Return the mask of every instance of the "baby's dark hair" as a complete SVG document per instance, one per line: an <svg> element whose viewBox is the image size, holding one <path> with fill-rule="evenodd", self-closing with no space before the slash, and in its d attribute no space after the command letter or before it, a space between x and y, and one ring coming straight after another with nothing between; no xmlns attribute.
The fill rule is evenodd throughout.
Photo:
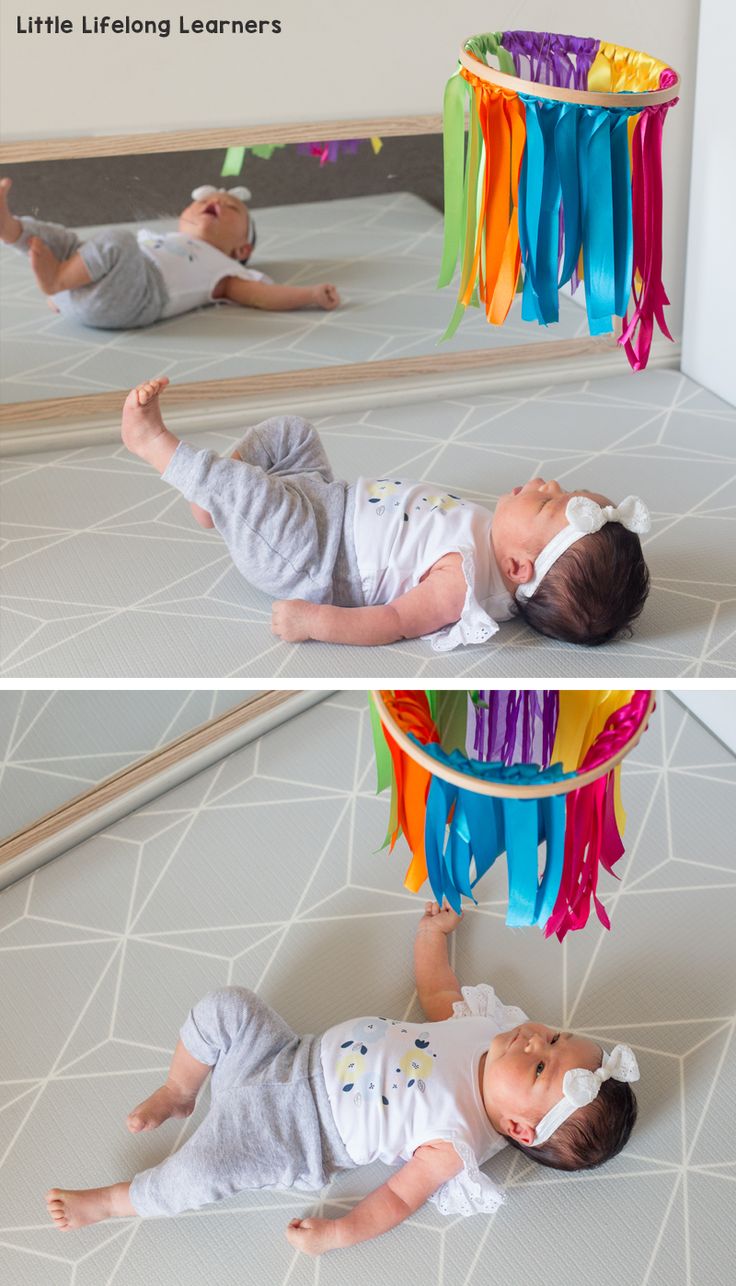
<svg viewBox="0 0 736 1286"><path fill-rule="evenodd" d="M577 1110L539 1147L529 1147L508 1136L506 1140L533 1160L545 1166L569 1171L596 1167L611 1159L620 1152L628 1141L637 1117L637 1101L629 1083L611 1078L602 1083L595 1099L585 1107Z"/></svg>
<svg viewBox="0 0 736 1286"><path fill-rule="evenodd" d="M611 641L630 627L640 614L649 592L650 579L639 536L617 522L608 522L596 532L587 534L572 545L551 567L532 596L516 600L519 614L532 628L545 635L564 641L595 646Z"/></svg>
<svg viewBox="0 0 736 1286"><path fill-rule="evenodd" d="M243 265L248 262L255 248L256 242L256 230L255 223L251 214L248 211L248 220L249 218L248 229L250 248L247 255L246 255L238 261Z"/></svg>

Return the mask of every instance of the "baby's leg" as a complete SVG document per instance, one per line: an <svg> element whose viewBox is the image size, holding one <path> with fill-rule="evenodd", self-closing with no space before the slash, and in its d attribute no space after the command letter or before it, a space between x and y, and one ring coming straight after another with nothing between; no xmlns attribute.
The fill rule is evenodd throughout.
<svg viewBox="0 0 736 1286"><path fill-rule="evenodd" d="M180 1039L173 1055L166 1083L130 1112L127 1118L128 1129L135 1133L154 1129L170 1118L185 1118L191 1115L194 1109L198 1092L210 1071L211 1064L200 1062L191 1055Z"/></svg>
<svg viewBox="0 0 736 1286"><path fill-rule="evenodd" d="M215 525L211 515L208 511L194 502L190 502L190 507L193 515L199 525L206 529L212 529ZM230 458L234 460L241 460L242 457L236 448L231 454Z"/></svg>
<svg viewBox="0 0 736 1286"><path fill-rule="evenodd" d="M167 376L146 382L132 390L126 399L123 409L121 432L122 440L128 449L154 467L159 473L163 473L179 443L179 439L169 432L162 419L158 396L169 383Z"/></svg>
<svg viewBox="0 0 736 1286"><path fill-rule="evenodd" d="M229 458L258 466L268 473L284 477L297 474L316 473L327 483L334 481L334 475L319 435L314 426L298 417L274 417L250 428ZM209 512L195 503L191 503L191 509L196 520L205 528L211 528L215 525Z"/></svg>
<svg viewBox="0 0 736 1286"><path fill-rule="evenodd" d="M0 241L7 244L17 243L23 232L23 223L11 213L8 203L8 196L13 182L8 178L3 178L0 182Z"/></svg>
<svg viewBox="0 0 736 1286"><path fill-rule="evenodd" d="M92 277L80 253L76 252L66 259L58 259L48 244L38 236L34 236L29 239L29 260L39 288L47 295L52 296L62 291L75 290L91 284Z"/></svg>

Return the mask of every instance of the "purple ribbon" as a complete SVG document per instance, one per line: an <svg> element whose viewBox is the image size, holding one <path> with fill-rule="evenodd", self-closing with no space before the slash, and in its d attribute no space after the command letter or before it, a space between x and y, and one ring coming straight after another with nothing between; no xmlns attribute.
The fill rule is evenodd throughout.
<svg viewBox="0 0 736 1286"><path fill-rule="evenodd" d="M556 732L559 709L559 692L554 690L536 691L502 691L480 690L477 704L469 709L468 753L485 762L500 761L507 766L514 763L537 764L544 768L549 767Z"/></svg>
<svg viewBox="0 0 736 1286"><path fill-rule="evenodd" d="M589 70L599 50L600 40L593 38L578 37L547 32L525 31L505 31L501 43L513 58L517 76L541 84L580 90L586 90ZM522 58L529 65L522 70Z"/></svg>

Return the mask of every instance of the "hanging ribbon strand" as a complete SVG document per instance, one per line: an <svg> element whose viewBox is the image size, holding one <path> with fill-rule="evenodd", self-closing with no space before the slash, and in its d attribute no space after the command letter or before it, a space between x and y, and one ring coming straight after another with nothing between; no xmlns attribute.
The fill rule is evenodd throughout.
<svg viewBox="0 0 736 1286"><path fill-rule="evenodd" d="M610 875L624 852L622 837L625 820L620 798L620 761L642 735L654 705L651 691L613 690L569 692L479 691L464 694L408 691L383 691L371 705L379 791L391 786L390 820L384 847L403 834L413 854L404 884L415 893L427 879L435 899L461 911L463 897L475 900L474 887L504 852L508 877L508 925L535 925L561 941L569 930L585 927L592 902L605 928L611 924L596 891L601 865ZM468 754L460 747L462 718L466 719ZM539 876L540 851L545 861Z"/></svg>
<svg viewBox="0 0 736 1286"><path fill-rule="evenodd" d="M592 39L542 32L506 31L474 36L463 45L459 70L448 80L444 102L445 231L439 286L449 285L459 270L457 302L443 339L452 338L469 304L483 306L489 323L502 325L522 284L521 320L546 325L559 320L559 290L569 282L574 292L583 274L590 335L611 333L616 316L624 319L619 341L634 371L647 366L654 324L671 340L663 313L668 301L662 281L662 127L680 81L675 72L650 55ZM466 146L465 111L469 119Z"/></svg>

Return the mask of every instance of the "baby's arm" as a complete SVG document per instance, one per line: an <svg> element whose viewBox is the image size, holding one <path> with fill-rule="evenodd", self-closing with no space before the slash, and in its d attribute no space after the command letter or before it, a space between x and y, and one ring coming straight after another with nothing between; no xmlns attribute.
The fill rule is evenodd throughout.
<svg viewBox="0 0 736 1286"><path fill-rule="evenodd" d="M419 1209L442 1184L459 1172L463 1164L453 1145L441 1139L419 1146L411 1159L378 1188L358 1203L349 1214L337 1219L293 1219L287 1228L286 1235L291 1245L315 1256L329 1249L348 1247L387 1232Z"/></svg>
<svg viewBox="0 0 736 1286"><path fill-rule="evenodd" d="M455 929L461 918L449 907L440 908L436 902L427 902L425 913L417 928L414 947L415 977L419 999L428 1021L441 1021L453 1016L453 1002L463 1000L459 983L449 964L447 945L447 936Z"/></svg>
<svg viewBox="0 0 736 1286"><path fill-rule="evenodd" d="M466 586L459 555L451 555L438 562L418 585L389 604L369 607L346 608L297 600L285 600L274 603L272 614L272 632L288 642L311 640L348 644L380 645L430 634L459 619L465 602Z"/></svg>
<svg viewBox="0 0 736 1286"><path fill-rule="evenodd" d="M325 283L315 286L306 287L282 285L261 281L229 276L218 284L217 297L223 297L244 307L251 307L272 311L286 311L310 307L317 307L327 310L336 308L340 301L339 294L333 285Z"/></svg>

